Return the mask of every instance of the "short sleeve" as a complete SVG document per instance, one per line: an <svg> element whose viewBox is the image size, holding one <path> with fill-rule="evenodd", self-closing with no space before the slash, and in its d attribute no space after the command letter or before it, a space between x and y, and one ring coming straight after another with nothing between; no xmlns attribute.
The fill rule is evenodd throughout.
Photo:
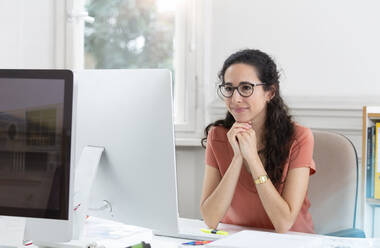
<svg viewBox="0 0 380 248"><path fill-rule="evenodd" d="M206 164L216 168L218 168L217 161L215 155L215 153L213 147L213 138L215 131L215 127L212 127L209 132L207 138L206 150L205 155L205 160Z"/></svg>
<svg viewBox="0 0 380 248"><path fill-rule="evenodd" d="M295 140L291 147L289 159L289 170L295 168L306 167L310 167L310 176L316 172L315 162L313 160L314 138L312 133L310 129L303 127L298 126L296 131Z"/></svg>

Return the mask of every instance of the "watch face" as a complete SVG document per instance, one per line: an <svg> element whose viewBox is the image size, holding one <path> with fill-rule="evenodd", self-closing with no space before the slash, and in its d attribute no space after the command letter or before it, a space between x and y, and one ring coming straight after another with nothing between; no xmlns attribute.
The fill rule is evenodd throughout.
<svg viewBox="0 0 380 248"><path fill-rule="evenodd" d="M268 180L268 176L266 175L258 177L255 181L255 184L261 184L267 181Z"/></svg>

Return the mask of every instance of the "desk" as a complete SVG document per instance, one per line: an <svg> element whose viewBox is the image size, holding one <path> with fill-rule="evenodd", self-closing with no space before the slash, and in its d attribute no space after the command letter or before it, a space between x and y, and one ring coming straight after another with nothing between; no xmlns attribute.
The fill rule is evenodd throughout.
<svg viewBox="0 0 380 248"><path fill-rule="evenodd" d="M286 234L278 234L271 230L251 228L244 227L233 225L220 224L219 229L228 231L230 234L225 239L225 241L233 239L228 246L221 246L217 244L225 238L216 241L205 246L182 246L181 244L190 241L185 239L176 238L152 235L151 230L145 229L151 234L146 237L145 241L150 243L152 248L170 248L185 247L189 248L193 247L197 247L236 248L250 248L255 246L251 244L260 243L265 245L265 247L290 247L294 248L317 247L329 247L333 248L340 247L350 248L359 247L380 247L380 239L375 239L369 238L365 239L355 238L342 238L325 236L316 234L312 234L293 232L289 232ZM199 220L181 218L180 221L181 225L187 225L193 228L204 227L203 221ZM126 237L133 241L133 244L137 243L145 237L137 234ZM117 248L121 247L119 242L118 244L106 248ZM241 235L248 232L248 235ZM134 229L139 227L131 227ZM69 246L61 246L67 248ZM130 229L130 225L127 229ZM246 242L241 242L243 240Z"/></svg>
<svg viewBox="0 0 380 248"><path fill-rule="evenodd" d="M254 247L254 243L258 241L265 243L266 247L271 247L275 248L280 247L278 243L281 243L281 247L303 248L308 247L329 247L333 248L338 247L352 248L361 247L359 248L368 247L380 247L380 239L366 238L368 239L354 238L345 238L325 236L323 235L294 232L289 232L286 234L278 234L271 230L248 228L232 225L220 224L219 229L235 232L233 236L229 234L228 238L231 239L235 237L241 236L242 232L236 233L241 230L247 230L251 236L251 240L247 240L248 244L246 243L241 245L227 246L214 246L217 247L229 247L234 248L245 247ZM180 245L189 240L173 238L158 236L153 236L151 243L152 248L170 248L185 247ZM202 221L198 220L185 219L181 219L180 223L188 223L193 226L195 224L204 225ZM206 248L207 246L185 246L188 247L202 247ZM223 240L215 241L215 245L219 242ZM210 243L210 247L213 247L213 243ZM233 244L237 244L237 242L232 242Z"/></svg>
<svg viewBox="0 0 380 248"><path fill-rule="evenodd" d="M279 240L265 241L266 248L290 247L295 248L318 248L323 247L336 248L340 247L349 248L364 248L369 247L380 248L380 239L343 238L332 237L320 235L304 234L298 234L292 233L289 235L296 235L298 240L302 239L301 235L305 237L302 244L295 244L293 239L288 242L282 240L281 246L277 245ZM187 248L195 247L193 248L200 247L206 248L209 246L181 246L182 243L190 241L188 240L180 239L158 236L153 236L151 243L151 248L168 248L189 247ZM216 247L231 248L239 248L254 247L253 242L248 245L244 246L218 246ZM321 237L321 242L315 246L316 242L312 243L309 236L317 237ZM211 248L213 247L211 242L210 244ZM277 242L270 242L272 241L277 241Z"/></svg>

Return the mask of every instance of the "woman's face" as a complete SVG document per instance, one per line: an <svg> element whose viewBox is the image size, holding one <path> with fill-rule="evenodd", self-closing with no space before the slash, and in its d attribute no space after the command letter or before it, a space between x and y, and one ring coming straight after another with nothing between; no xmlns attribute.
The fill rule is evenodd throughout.
<svg viewBox="0 0 380 248"><path fill-rule="evenodd" d="M228 110L233 116L237 122L245 122L252 121L254 122L258 120L258 118L265 118L267 102L271 99L272 93L271 91L264 91L263 86L255 86L254 90L252 95L248 97L241 96L237 90L234 91L232 97L228 98L224 98L225 103ZM240 63L238 64L234 64L227 68L224 75L224 80L225 84L230 84L235 87L239 86L239 84L243 82L256 83L262 83L259 79L256 70L253 66L245 64Z"/></svg>

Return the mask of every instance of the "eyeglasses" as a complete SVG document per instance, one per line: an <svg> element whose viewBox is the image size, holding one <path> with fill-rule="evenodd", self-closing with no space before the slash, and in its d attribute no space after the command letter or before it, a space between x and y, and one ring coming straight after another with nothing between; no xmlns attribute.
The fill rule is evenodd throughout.
<svg viewBox="0 0 380 248"><path fill-rule="evenodd" d="M222 83L218 88L218 93L221 93L222 96L227 98L231 98L233 96L235 89L237 90L239 94L243 97L248 97L252 95L254 91L254 87L257 86L265 85L265 83L256 83L242 82L239 84L240 85L235 87L231 85L233 84L227 83Z"/></svg>

